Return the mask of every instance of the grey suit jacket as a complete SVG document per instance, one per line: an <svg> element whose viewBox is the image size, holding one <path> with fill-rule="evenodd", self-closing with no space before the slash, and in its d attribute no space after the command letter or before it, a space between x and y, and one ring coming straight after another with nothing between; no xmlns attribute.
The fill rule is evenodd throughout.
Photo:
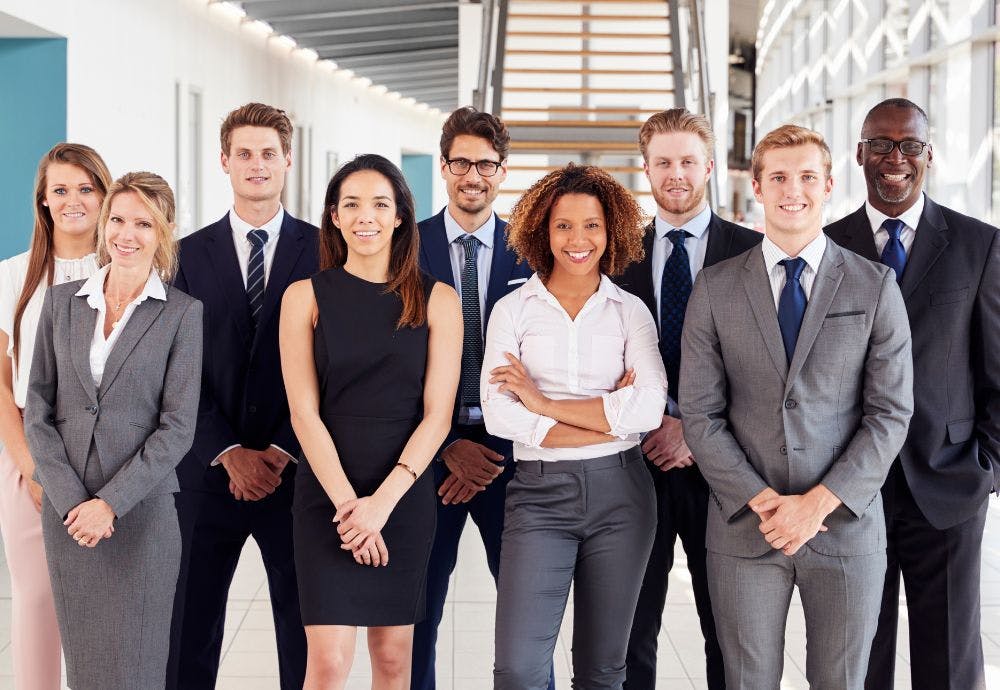
<svg viewBox="0 0 1000 690"><path fill-rule="evenodd" d="M792 362L787 364L774 302L760 246L699 272L684 320L679 394L685 438L711 489L706 540L708 549L733 556L756 557L771 549L758 528L761 520L746 506L749 500L769 486L782 495L804 493L820 482L843 502L825 521L829 531L817 534L807 545L817 552L837 556L870 554L885 548L885 527L879 491L891 464L904 441L913 407L911 342L906 310L891 271L828 242L807 306Z"/></svg>
<svg viewBox="0 0 1000 690"><path fill-rule="evenodd" d="M38 329L25 409L25 430L39 480L47 498L63 517L75 506L95 496L105 499L120 518L146 496L177 492L178 486L174 469L193 442L199 400L202 345L202 303L169 286L166 301L148 299L138 305L108 356L100 388L95 386L89 360L97 314L84 297L75 295L84 281L75 281L50 288L46 294ZM85 468L93 444L106 483L100 487L85 487Z"/></svg>

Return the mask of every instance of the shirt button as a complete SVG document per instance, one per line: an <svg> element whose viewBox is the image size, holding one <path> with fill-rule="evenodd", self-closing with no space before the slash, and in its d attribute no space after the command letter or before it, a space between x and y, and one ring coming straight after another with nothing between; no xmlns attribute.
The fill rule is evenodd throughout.
<svg viewBox="0 0 1000 690"><path fill-rule="evenodd" d="M797 407L797 403L794 399L789 399L785 401L784 406L787 409L793 409Z"/></svg>
<svg viewBox="0 0 1000 690"><path fill-rule="evenodd" d="M779 450L782 455L787 455L787 450L786 446L782 445Z"/></svg>

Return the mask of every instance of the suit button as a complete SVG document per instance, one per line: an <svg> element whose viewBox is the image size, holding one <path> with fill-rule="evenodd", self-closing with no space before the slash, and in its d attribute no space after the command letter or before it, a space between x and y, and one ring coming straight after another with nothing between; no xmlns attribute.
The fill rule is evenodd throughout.
<svg viewBox="0 0 1000 690"><path fill-rule="evenodd" d="M782 455L787 455L787 450L786 446L782 445L779 450Z"/></svg>
<svg viewBox="0 0 1000 690"><path fill-rule="evenodd" d="M787 409L793 409L797 407L797 403L794 399L789 399L785 401L784 406Z"/></svg>
<svg viewBox="0 0 1000 690"><path fill-rule="evenodd" d="M251 405L247 408L250 415L255 414L257 409L255 405Z"/></svg>
<svg viewBox="0 0 1000 690"><path fill-rule="evenodd" d="M97 405L89 405L85 407L85 410L92 414L92 415L96 415L99 409Z"/></svg>

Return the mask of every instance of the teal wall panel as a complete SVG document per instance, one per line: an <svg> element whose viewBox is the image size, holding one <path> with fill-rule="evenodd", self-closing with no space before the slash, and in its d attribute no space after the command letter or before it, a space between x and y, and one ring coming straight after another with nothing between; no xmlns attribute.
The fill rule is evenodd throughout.
<svg viewBox="0 0 1000 690"><path fill-rule="evenodd" d="M414 197L416 208L416 217L417 221L430 217L435 211L433 207L433 176L436 172L434 166L434 156L426 154L402 154L402 171L409 185Z"/></svg>

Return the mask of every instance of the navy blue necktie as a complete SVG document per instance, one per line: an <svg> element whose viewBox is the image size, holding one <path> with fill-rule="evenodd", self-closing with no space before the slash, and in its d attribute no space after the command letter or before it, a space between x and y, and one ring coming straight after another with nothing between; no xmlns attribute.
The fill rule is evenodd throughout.
<svg viewBox="0 0 1000 690"><path fill-rule="evenodd" d="M692 289L692 280L689 256L685 246L685 240L692 235L683 230L678 229L668 232L667 237L674 247L666 261L661 279L660 302L660 351L668 378L668 393L676 401L678 393L678 383L681 352L681 336L686 308Z"/></svg>
<svg viewBox="0 0 1000 690"><path fill-rule="evenodd" d="M483 343L481 322L477 260L477 251L480 241L474 236L466 235L457 239L464 249L464 264L461 277L461 290L462 312L464 324L464 334L461 367L461 405L467 407L480 407L480 379L483 360Z"/></svg>
<svg viewBox="0 0 1000 690"><path fill-rule="evenodd" d="M247 274L246 291L254 326L257 327L263 301L265 286L264 255L264 247L269 239L267 231L260 229L252 229L247 234L247 239L251 246L251 250L247 266Z"/></svg>
<svg viewBox="0 0 1000 690"><path fill-rule="evenodd" d="M904 222L898 219L888 218L880 225L888 232L889 238L881 254L881 262L887 266L891 267L895 272L897 282L901 282L907 259L906 252L900 238L901 232L906 226Z"/></svg>
<svg viewBox="0 0 1000 690"><path fill-rule="evenodd" d="M778 310L778 320L787 360L789 365L793 357L799 332L806 307L807 301L805 293L800 281L801 275L806 265L805 259L799 258L787 259L777 262L785 267L786 275L786 280L779 299Z"/></svg>

